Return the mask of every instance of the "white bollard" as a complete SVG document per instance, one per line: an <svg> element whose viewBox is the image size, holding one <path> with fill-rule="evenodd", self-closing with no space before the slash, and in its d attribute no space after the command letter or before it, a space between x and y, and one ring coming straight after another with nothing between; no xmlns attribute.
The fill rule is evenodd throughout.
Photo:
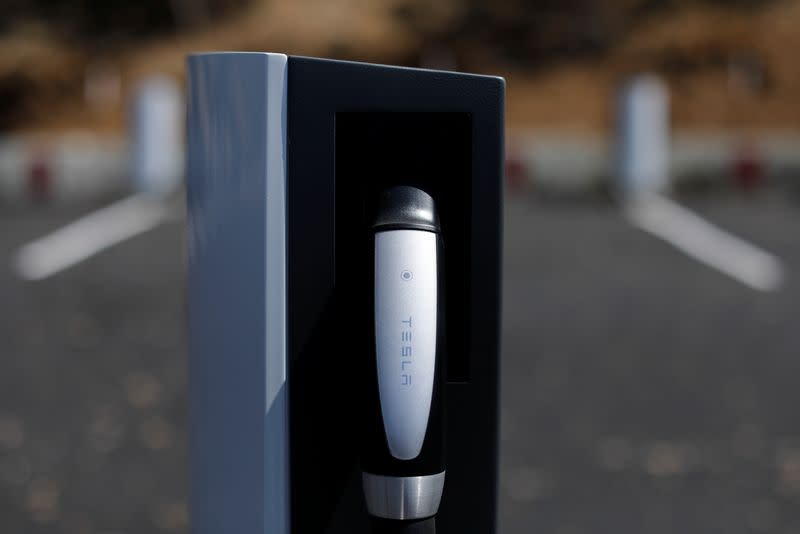
<svg viewBox="0 0 800 534"><path fill-rule="evenodd" d="M618 102L617 143L616 190L624 196L637 196L665 192L669 187L669 139L670 135L669 116L669 97L668 90L664 83L654 75L645 74L635 76L625 83L620 93Z"/></svg>
<svg viewBox="0 0 800 534"><path fill-rule="evenodd" d="M160 194L167 194L180 186L184 169L183 134L184 118L184 101L182 92L175 81L168 77L159 76L146 79L139 84L134 93L131 109L130 128L130 167L133 186L136 191Z"/></svg>

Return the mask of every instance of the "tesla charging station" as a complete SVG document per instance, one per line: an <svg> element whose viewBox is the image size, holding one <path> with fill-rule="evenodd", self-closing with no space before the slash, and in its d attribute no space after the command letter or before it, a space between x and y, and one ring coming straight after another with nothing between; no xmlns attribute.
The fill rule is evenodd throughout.
<svg viewBox="0 0 800 534"><path fill-rule="evenodd" d="M188 274L187 278L191 429L191 518L193 533L303 534L389 532L491 533L495 531L498 439L498 377L504 81L495 77L259 53L208 53L188 57Z"/></svg>

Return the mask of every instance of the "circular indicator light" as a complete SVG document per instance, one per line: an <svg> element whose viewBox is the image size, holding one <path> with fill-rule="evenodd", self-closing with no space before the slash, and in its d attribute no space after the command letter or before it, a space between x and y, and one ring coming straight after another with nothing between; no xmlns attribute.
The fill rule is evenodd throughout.
<svg viewBox="0 0 800 534"><path fill-rule="evenodd" d="M405 270L401 272L401 279L405 281L409 281L413 278L413 274L410 270Z"/></svg>

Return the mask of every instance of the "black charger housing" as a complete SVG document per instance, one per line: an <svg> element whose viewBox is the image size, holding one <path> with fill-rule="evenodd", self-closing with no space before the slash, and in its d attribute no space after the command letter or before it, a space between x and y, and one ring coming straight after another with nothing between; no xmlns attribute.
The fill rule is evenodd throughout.
<svg viewBox="0 0 800 534"><path fill-rule="evenodd" d="M441 227L443 333L443 380L447 411L436 410L447 439L438 446L446 460L446 483L435 525L440 533L493 533L496 527L501 233L504 112L504 81L497 77L261 53L213 53L188 58L188 292L193 532L321 533L370 533L361 484L365 373L374 372L363 362L375 356L364 303L370 302L369 247L377 199L389 186L408 185L424 190L435 200Z"/></svg>

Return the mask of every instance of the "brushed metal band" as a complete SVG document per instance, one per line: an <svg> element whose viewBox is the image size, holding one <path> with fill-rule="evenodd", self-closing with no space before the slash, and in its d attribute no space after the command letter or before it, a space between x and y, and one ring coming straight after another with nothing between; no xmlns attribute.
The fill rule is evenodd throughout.
<svg viewBox="0 0 800 534"><path fill-rule="evenodd" d="M437 474L424 476L402 477L396 477L379 475L363 472L362 477L363 488L368 511L373 516L389 519L400 520L407 520L427 518L437 513L442 494L445 477L445 471Z"/></svg>

